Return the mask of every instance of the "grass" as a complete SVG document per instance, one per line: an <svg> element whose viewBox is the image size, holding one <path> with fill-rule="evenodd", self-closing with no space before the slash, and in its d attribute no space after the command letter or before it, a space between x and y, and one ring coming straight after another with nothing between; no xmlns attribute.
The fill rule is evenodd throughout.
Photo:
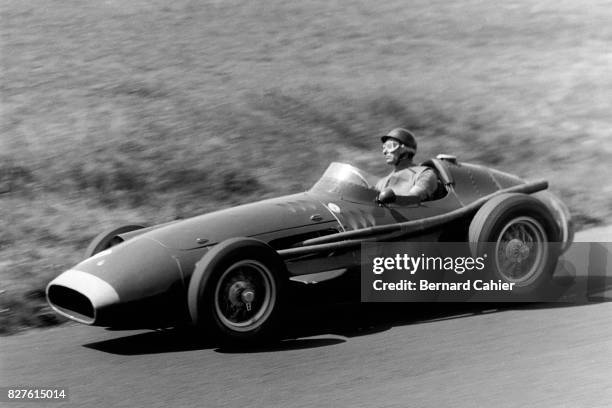
<svg viewBox="0 0 612 408"><path fill-rule="evenodd" d="M612 185L606 176L612 151L612 82L609 50L612 10L602 1L540 1L516 0L507 2L453 1L318 2L156 1L6 1L0 5L2 115L0 125L0 332L9 333L27 327L54 324L58 321L45 305L42 289L49 280L78 261L89 240L104 228L123 223L155 224L249 201L307 189L330 161L348 161L380 176L387 171L380 156L377 134L402 125L417 132L420 159L443 152L530 178L548 178L554 190L568 203L579 226L600 224L612 218Z"/></svg>

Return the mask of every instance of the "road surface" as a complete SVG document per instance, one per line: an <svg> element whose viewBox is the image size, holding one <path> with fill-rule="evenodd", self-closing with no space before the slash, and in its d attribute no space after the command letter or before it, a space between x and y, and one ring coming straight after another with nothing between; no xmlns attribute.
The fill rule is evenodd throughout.
<svg viewBox="0 0 612 408"><path fill-rule="evenodd" d="M265 348L246 350L232 350L194 342L190 336L174 331L110 331L95 327L69 325L2 338L0 347L1 365L0 386L63 387L68 389L69 400L61 403L23 403L22 406L146 407L447 407L612 407L612 302L603 301L612 297L606 276L597 280L602 284L590 300L567 304L510 305L430 304L400 304L371 307L360 305L322 305L298 316L295 337ZM597 230L593 236L599 239L612 237L612 228ZM588 232L577 235L577 240L590 240ZM0 406L15 407L21 404L0 402Z"/></svg>

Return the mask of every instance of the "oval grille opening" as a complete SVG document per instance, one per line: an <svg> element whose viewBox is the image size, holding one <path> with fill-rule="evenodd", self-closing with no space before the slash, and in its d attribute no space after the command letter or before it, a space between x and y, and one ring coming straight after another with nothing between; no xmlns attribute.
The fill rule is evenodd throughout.
<svg viewBox="0 0 612 408"><path fill-rule="evenodd" d="M94 308L91 302L86 296L75 290L63 286L55 285L49 286L48 295L49 302L61 312L69 317L82 321L89 324L93 323L95 316Z"/></svg>

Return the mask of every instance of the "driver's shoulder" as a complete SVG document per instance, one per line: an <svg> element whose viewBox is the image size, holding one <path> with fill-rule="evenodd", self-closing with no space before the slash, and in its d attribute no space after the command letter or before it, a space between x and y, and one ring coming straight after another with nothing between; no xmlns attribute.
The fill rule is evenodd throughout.
<svg viewBox="0 0 612 408"><path fill-rule="evenodd" d="M397 173L402 173L417 176L424 174L430 173L434 174L433 170L429 167L425 166L414 165L416 166L410 166L398 171Z"/></svg>

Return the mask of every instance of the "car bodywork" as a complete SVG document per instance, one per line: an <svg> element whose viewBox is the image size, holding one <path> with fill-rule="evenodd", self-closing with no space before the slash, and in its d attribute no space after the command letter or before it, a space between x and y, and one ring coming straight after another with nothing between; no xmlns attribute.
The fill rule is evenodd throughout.
<svg viewBox="0 0 612 408"><path fill-rule="evenodd" d="M475 211L493 196L502 192L515 191L536 195L548 208L556 221L563 251L571 243L572 235L569 214L562 202L545 190L546 182L528 183L518 177L481 166L458 162L453 156L441 155L422 164L433 168L440 180L440 188L433 200L410 205L395 203L381 206L376 204L375 178L348 164L332 163L320 179L309 191L243 205L153 227L120 234L121 243L92 256L60 275L47 285L47 299L55 311L71 319L89 325L128 327L157 327L190 320L186 300L191 277L198 261L216 245L234 237L250 237L261 241L273 248L284 261L289 279L304 282L316 282L337 277L360 266L359 242L369 239L380 240L467 241L467 229Z"/></svg>

